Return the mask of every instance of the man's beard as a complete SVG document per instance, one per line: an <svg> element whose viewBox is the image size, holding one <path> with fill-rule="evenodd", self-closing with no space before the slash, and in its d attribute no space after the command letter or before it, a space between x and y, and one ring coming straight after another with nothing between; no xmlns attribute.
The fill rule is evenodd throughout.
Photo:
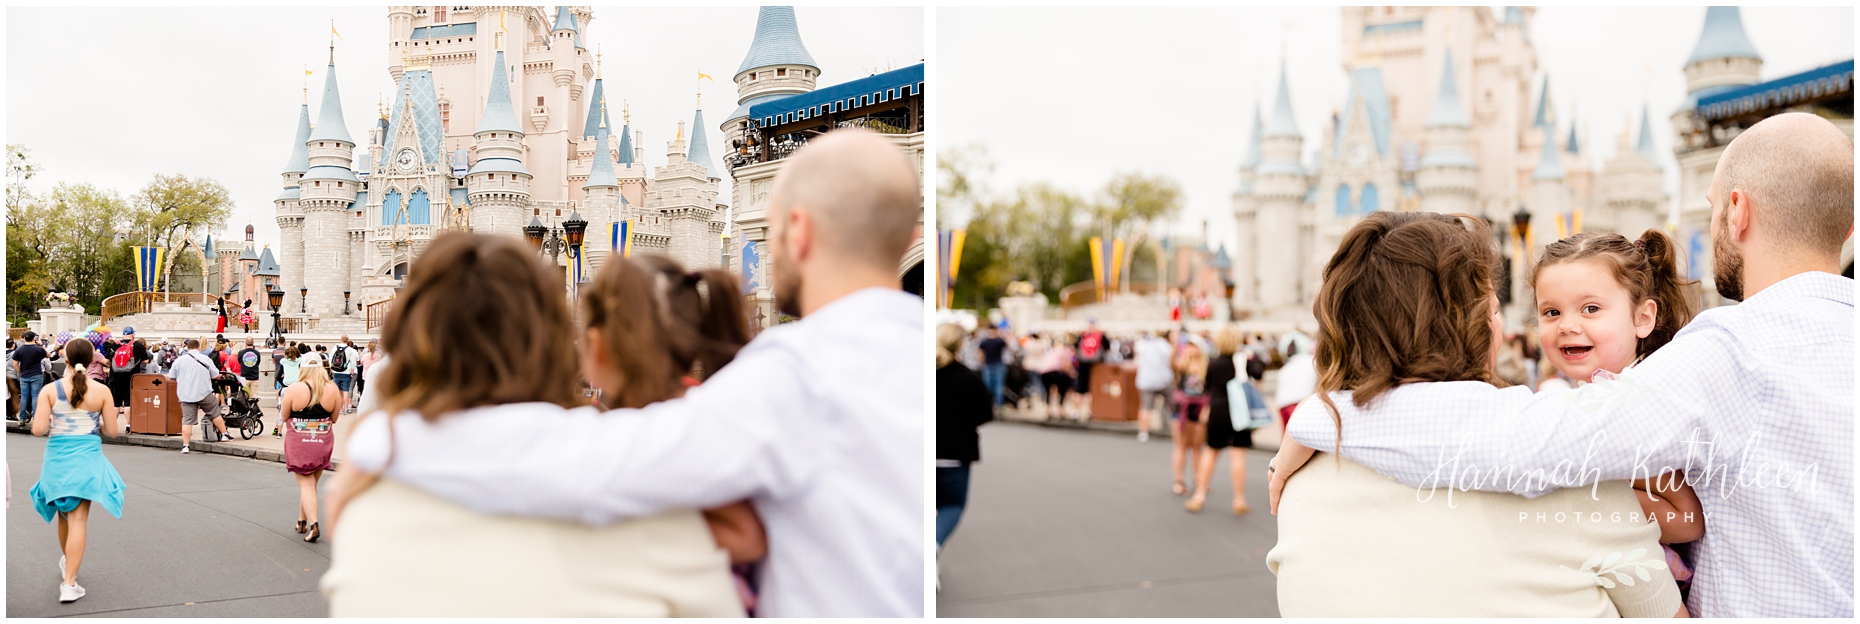
<svg viewBox="0 0 1860 624"><path fill-rule="evenodd" d="M774 295L777 311L783 314L798 318L802 316L799 298L802 285L802 281L798 268L794 267L792 258L778 257L773 271L775 280Z"/></svg>
<svg viewBox="0 0 1860 624"><path fill-rule="evenodd" d="M1727 300L1743 302L1744 296L1741 274L1742 259L1737 250L1731 243L1729 232L1728 206L1713 238L1713 268L1716 291Z"/></svg>

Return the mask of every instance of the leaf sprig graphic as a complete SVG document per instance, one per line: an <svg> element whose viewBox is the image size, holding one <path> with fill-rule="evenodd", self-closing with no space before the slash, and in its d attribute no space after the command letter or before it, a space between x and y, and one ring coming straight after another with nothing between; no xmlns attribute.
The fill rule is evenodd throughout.
<svg viewBox="0 0 1860 624"><path fill-rule="evenodd" d="M1648 553L1647 549L1641 548L1629 552L1625 555L1618 551L1603 557L1595 557L1584 562L1580 569L1572 569L1565 565L1559 567L1565 570L1593 578L1596 584L1605 588L1614 588L1617 582L1627 586L1634 586L1636 575L1640 581L1650 582L1653 578L1649 571L1667 569L1667 565L1662 558L1639 560Z"/></svg>

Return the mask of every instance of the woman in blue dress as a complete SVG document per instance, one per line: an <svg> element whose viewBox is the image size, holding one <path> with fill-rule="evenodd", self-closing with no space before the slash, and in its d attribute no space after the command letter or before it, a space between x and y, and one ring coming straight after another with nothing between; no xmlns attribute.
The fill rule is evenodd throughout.
<svg viewBox="0 0 1860 624"><path fill-rule="evenodd" d="M114 437L119 430L116 409L109 386L88 379L84 371L97 354L89 341L77 340L68 342L63 349L69 365L64 377L43 390L38 397L31 432L36 436L49 436L39 481L29 492L36 511L49 523L56 518L58 539L63 555L60 560L60 602L69 603L85 596L85 590L75 582L86 546L86 525L91 503L96 502L120 520L125 484L103 454L101 436Z"/></svg>

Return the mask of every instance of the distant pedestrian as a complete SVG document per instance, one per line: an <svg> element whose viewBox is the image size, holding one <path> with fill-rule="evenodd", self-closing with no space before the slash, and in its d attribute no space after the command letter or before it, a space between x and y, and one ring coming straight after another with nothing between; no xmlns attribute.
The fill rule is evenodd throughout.
<svg viewBox="0 0 1860 624"><path fill-rule="evenodd" d="M185 350L177 360L169 376L175 380L176 396L181 405L182 416L181 453L186 454L191 452L189 444L193 425L202 424L200 416L203 411L220 433L219 437L210 437L203 432L202 439L212 442L230 439L221 413L219 398L213 393L213 384L218 375L217 365L213 363L211 353L201 348L204 339L188 339L185 344Z"/></svg>
<svg viewBox="0 0 1860 624"><path fill-rule="evenodd" d="M330 370L334 383L341 391L344 397L342 408L345 413L352 412L354 401L352 393L359 353L348 336L343 334L338 345L330 352L329 359Z"/></svg>
<svg viewBox="0 0 1860 624"><path fill-rule="evenodd" d="M983 330L983 338L975 344L981 356L982 366L982 379L992 398L992 406L997 409L1002 403L1007 364L1005 359L1008 349L1007 342L1000 337L998 328L990 326Z"/></svg>
<svg viewBox="0 0 1860 624"><path fill-rule="evenodd" d="M1154 423L1162 419L1170 408L1171 388L1174 378L1172 367L1173 348L1167 340L1158 335L1147 333L1133 346L1137 369L1135 383L1139 396L1137 420L1138 428L1137 440L1146 443Z"/></svg>
<svg viewBox="0 0 1860 624"><path fill-rule="evenodd" d="M302 362L302 354L299 346L294 344L286 350L281 363L280 392L285 388L297 383Z"/></svg>
<svg viewBox="0 0 1860 624"><path fill-rule="evenodd" d="M260 378L262 358L261 354L255 346L253 338L247 337L244 341L244 348L238 352L237 357L240 368L240 373L246 392L251 394L255 389L255 384Z"/></svg>
<svg viewBox="0 0 1860 624"><path fill-rule="evenodd" d="M132 377L141 371L146 363L152 359L145 342L135 338L135 328L126 328L120 344L112 357L109 381L115 406L119 408L129 407Z"/></svg>
<svg viewBox="0 0 1860 624"><path fill-rule="evenodd" d="M274 392L281 393L285 386L283 361L286 356L287 346L278 341L268 341L273 373Z"/></svg>
<svg viewBox="0 0 1860 624"><path fill-rule="evenodd" d="M936 380L937 395L936 434L936 537L938 553L955 528L966 506L971 463L979 461L979 426L992 420L993 414L989 391L975 374L955 361L955 349L960 347L962 332L958 325L946 324L938 327L936 335L938 346Z"/></svg>
<svg viewBox="0 0 1860 624"><path fill-rule="evenodd" d="M118 414L108 386L94 383L83 372L97 356L91 343L76 339L65 346L65 354L71 364L66 375L51 388L33 397L36 415L33 420L32 435L48 437L39 480L28 493L37 512L48 524L56 518L61 557L60 603L69 603L84 597L86 590L75 581L87 547L87 521L91 503L97 503L120 520L125 484L102 452L102 437L114 438L119 431Z"/></svg>
<svg viewBox="0 0 1860 624"><path fill-rule="evenodd" d="M1074 379L1075 357L1068 341L1062 339L1054 342L1048 349L1040 366L1040 376L1046 395L1042 397L1046 405L1048 420L1066 415L1068 395L1076 396Z"/></svg>
<svg viewBox="0 0 1860 624"><path fill-rule="evenodd" d="M335 443L334 426L347 400L331 380L321 360L311 359L300 370L301 380L285 389L279 400L279 409L284 425L284 452L288 471L293 474L300 491L298 517L294 531L305 535L304 542L315 542L321 537L316 489L322 473L332 467L331 458Z"/></svg>
<svg viewBox="0 0 1860 624"><path fill-rule="evenodd" d="M1245 497L1246 455L1244 449L1252 448L1252 429L1248 428L1249 420L1238 420L1233 415L1235 406L1242 415L1248 413L1246 396L1230 396L1228 384L1241 375L1236 360L1248 360L1244 351L1240 351L1241 335L1233 327L1225 327L1213 340L1217 354L1209 360L1205 384L1209 398L1203 421L1207 447L1196 466L1195 493L1186 506L1190 512L1199 512L1209 492L1209 484L1222 452L1228 456L1233 490L1232 511L1236 516L1251 512Z"/></svg>
<svg viewBox="0 0 1860 624"><path fill-rule="evenodd" d="M1197 456L1201 454L1206 422L1205 416L1208 409L1207 379L1209 368L1209 359L1196 342L1190 341L1182 347L1181 355L1176 359L1174 393L1176 409L1172 423L1173 444L1171 465L1175 480L1171 491L1179 496L1187 493L1184 481L1185 467L1196 465ZM1195 484L1196 489L1205 489L1198 480ZM1200 510L1197 505L1192 511Z"/></svg>
<svg viewBox="0 0 1860 624"><path fill-rule="evenodd" d="M19 410L15 413L17 420L23 423L31 420L35 409L31 401L39 395L40 390L44 385L46 368L50 354L38 341L39 337L35 332L29 331L23 334L24 343L17 345L8 357L8 365L18 377L19 392L17 396L28 397L26 401L20 401Z"/></svg>

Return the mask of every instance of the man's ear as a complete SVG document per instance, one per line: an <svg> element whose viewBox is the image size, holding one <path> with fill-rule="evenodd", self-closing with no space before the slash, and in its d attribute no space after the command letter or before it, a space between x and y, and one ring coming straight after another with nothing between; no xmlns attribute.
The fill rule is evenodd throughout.
<svg viewBox="0 0 1860 624"><path fill-rule="evenodd" d="M788 246L790 257L796 262L805 262L811 253L812 243L815 237L814 220L810 212L804 207L796 206L789 209L785 244Z"/></svg>
<svg viewBox="0 0 1860 624"><path fill-rule="evenodd" d="M1747 240L1752 219L1750 199L1746 193L1740 189L1733 189L1727 193L1727 203L1726 208L1729 228L1728 237L1732 240L1741 242Z"/></svg>

